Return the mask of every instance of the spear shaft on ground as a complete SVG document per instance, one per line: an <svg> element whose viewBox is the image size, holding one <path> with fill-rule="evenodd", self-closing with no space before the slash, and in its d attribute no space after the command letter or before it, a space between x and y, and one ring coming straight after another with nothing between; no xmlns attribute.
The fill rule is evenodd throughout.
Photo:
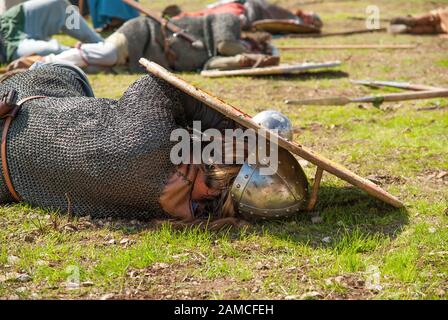
<svg viewBox="0 0 448 320"><path fill-rule="evenodd" d="M338 97L316 98L312 99L294 100L286 100L285 104L304 105L346 105L352 103L373 103L379 105L385 102L391 102L412 100L416 100L438 98L448 97L448 88L443 90L435 90L405 93L397 93L382 95L378 95L352 98L343 96Z"/></svg>

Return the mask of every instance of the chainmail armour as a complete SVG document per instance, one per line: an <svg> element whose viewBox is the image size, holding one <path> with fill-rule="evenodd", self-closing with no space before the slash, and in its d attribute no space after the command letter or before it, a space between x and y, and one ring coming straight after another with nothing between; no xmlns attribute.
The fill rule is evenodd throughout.
<svg viewBox="0 0 448 320"><path fill-rule="evenodd" d="M18 115L12 123L8 136L7 147L7 162L14 187L23 200L33 205L80 215L90 215L97 218L108 217L146 219L165 216L158 201L161 192L174 167L170 160L170 151L174 143L169 141L171 132L185 121L181 103L183 94L162 80L153 76L145 76L133 83L120 100L87 98L74 72L49 65L14 76L0 84L0 94L12 89L17 89L20 99L36 95L44 95L50 98L32 100L24 103ZM0 189L0 201L4 203L12 201L2 174ZM0 129L4 126L1 120Z"/></svg>
<svg viewBox="0 0 448 320"><path fill-rule="evenodd" d="M298 19L292 12L288 13L286 10L282 10L280 16L277 9L275 5L271 5L268 1L264 0L248 0L244 3L246 10L246 16L248 20L249 26L256 21L267 19Z"/></svg>
<svg viewBox="0 0 448 320"><path fill-rule="evenodd" d="M143 71L138 61L142 57L146 58L161 65L166 68L171 68L177 71L194 71L202 68L208 59L217 54L217 44L222 41L234 41L240 39L241 33L241 24L239 18L231 14L221 14L219 15L211 15L203 17L186 17L172 20L172 22L199 40L203 41L205 48L201 49L193 47L189 42L180 37L173 37L173 34L167 30L166 34L169 40L170 48L176 55L175 65L171 65L164 52L164 39L162 29L160 24L152 19L147 17L141 17L133 19L125 23L117 32L124 34L128 41L129 61L129 67L132 72Z"/></svg>

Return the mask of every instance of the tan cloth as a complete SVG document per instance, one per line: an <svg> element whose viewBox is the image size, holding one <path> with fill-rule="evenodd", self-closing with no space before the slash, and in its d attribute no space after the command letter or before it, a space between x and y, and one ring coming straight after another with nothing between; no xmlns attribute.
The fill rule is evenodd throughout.
<svg viewBox="0 0 448 320"><path fill-rule="evenodd" d="M261 54L240 54L230 57L222 57L220 56L211 58L206 64L204 68L206 70L232 70L246 68L262 67L275 66L280 64L280 58L276 56L265 55Z"/></svg>
<svg viewBox="0 0 448 320"><path fill-rule="evenodd" d="M249 52L249 49L246 47L244 45L241 41L220 41L217 46L218 54L222 56L235 56L235 55L244 53Z"/></svg>
<svg viewBox="0 0 448 320"><path fill-rule="evenodd" d="M206 181L205 175L198 165L189 165L183 164L178 166L177 167L175 172L169 179L159 199L162 209L167 213L173 217L185 221L191 221L195 219L195 211L197 212L203 210L203 200L212 199L220 195L220 191L209 188L206 184L205 179ZM195 206L192 205L194 201Z"/></svg>
<svg viewBox="0 0 448 320"><path fill-rule="evenodd" d="M115 32L105 40L105 42L113 44L116 48L118 57L117 56L117 61L116 66L126 65L129 55L128 46L128 42L127 38L123 34L119 32Z"/></svg>
<svg viewBox="0 0 448 320"><path fill-rule="evenodd" d="M440 19L440 25L441 31L445 32L443 33L448 33L448 7L444 8L440 8L437 10L435 10Z"/></svg>
<svg viewBox="0 0 448 320"><path fill-rule="evenodd" d="M9 9L14 6L21 3L25 2L27 0L0 0L0 14L2 14Z"/></svg>
<svg viewBox="0 0 448 320"><path fill-rule="evenodd" d="M193 187L193 183L197 177L198 171L197 166L187 165L181 165L176 168L175 173L171 176L166 185L164 190L161 195L159 201L163 210L174 218L177 218L183 220L193 220L193 212L191 200L191 195Z"/></svg>

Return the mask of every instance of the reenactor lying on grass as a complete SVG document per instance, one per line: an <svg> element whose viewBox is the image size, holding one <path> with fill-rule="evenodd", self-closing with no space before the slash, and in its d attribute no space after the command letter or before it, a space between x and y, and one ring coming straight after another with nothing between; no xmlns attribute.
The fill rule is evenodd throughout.
<svg viewBox="0 0 448 320"><path fill-rule="evenodd" d="M0 16L0 63L6 63L16 59L34 54L41 55L58 54L71 48L61 45L56 39L50 40L52 36L60 32L64 33L86 43L95 43L103 41L103 38L92 29L88 25L84 18L75 10L67 10L70 3L65 0L35 0L25 2L12 7ZM68 20L78 25L71 27L67 24Z"/></svg>
<svg viewBox="0 0 448 320"><path fill-rule="evenodd" d="M237 0L235 1L220 1L215 4L208 6L208 8L195 12L182 12L178 6L174 5L168 6L163 12L163 14L169 17L200 16L204 16L212 14L229 13L233 14L239 17L242 21L243 29L250 29L255 22L268 19L279 20L293 20L303 24L312 26L317 29L321 29L323 24L320 18L316 13L310 12L305 12L299 9L295 10L294 12L277 5L271 4L264 0Z"/></svg>
<svg viewBox="0 0 448 320"><path fill-rule="evenodd" d="M390 32L395 33L423 34L448 34L448 7L444 8L439 8L428 13L417 16L398 17L391 20L390 27Z"/></svg>
<svg viewBox="0 0 448 320"><path fill-rule="evenodd" d="M189 133L194 121L201 121L201 136L209 129L222 130L240 128L238 124L154 75L144 76L131 85L119 100L95 98L86 76L81 69L70 65L36 64L31 69L3 78L0 84L0 114L3 133L1 157L2 168L0 190L0 203L25 201L33 205L78 215L89 215L95 218L111 217L126 219L172 218L187 222L219 219L222 223L236 223L243 220L291 216L303 209L306 203L308 183L305 175L297 160L287 150L279 149L277 173L270 176L260 176L261 166L247 162L246 157L252 147L259 148L259 144L243 147L243 164L220 164L201 160L197 162L177 164L173 162L172 150L177 143L170 138L176 129L187 133L187 145L193 143ZM285 137L291 138L292 126L288 119L279 113L258 118L260 123L266 123L271 129L278 128ZM207 145L204 141L198 145L201 154ZM231 148L231 159L238 153Z"/></svg>
<svg viewBox="0 0 448 320"><path fill-rule="evenodd" d="M50 55L43 57L36 56L18 60L10 65L9 70L22 67L28 67L36 61L70 63L89 70L120 66L127 66L131 72L141 72L142 70L138 62L139 58L144 57L165 67L177 71L196 71L204 68L239 68L244 67L277 65L280 58L271 56L273 49L269 43L270 36L259 36L242 39L240 19L230 13L203 17L185 17L171 20L172 23L184 30L188 30L189 34L199 40L202 46L197 46L172 32L158 22L151 18L142 16L131 20L127 22L103 42L95 44L79 44L74 48L57 55ZM216 57L232 57L223 60Z"/></svg>

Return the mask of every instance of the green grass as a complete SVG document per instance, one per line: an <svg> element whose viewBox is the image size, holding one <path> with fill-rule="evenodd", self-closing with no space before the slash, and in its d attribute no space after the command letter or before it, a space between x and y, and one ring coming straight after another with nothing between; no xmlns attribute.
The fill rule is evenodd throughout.
<svg viewBox="0 0 448 320"><path fill-rule="evenodd" d="M419 43L419 49L399 51L328 50L285 52L282 62L340 60L344 63L337 73L312 73L302 76L254 78L208 79L189 73L180 74L184 78L252 114L270 108L278 109L290 116L296 128L296 141L346 166L363 176L378 175L385 188L406 203L406 210L395 210L371 198L329 174L325 174L316 211L322 218L323 223L313 224L310 215L303 213L293 219L259 224L240 230L229 230L217 233L195 229L175 230L168 224L121 221L87 221L83 219L70 220L65 216L21 204L0 208L0 298L44 298L98 298L110 293L115 298L198 298L211 299L254 298L305 298L304 294L317 291L323 299L351 298L370 299L448 299L448 181L436 176L448 168L448 99L441 99L385 104L378 109L366 104L362 109L355 105L340 107L296 107L283 105L284 99L339 95L363 95L397 90L375 90L352 85L348 79L396 80L439 86L448 86L446 51L447 41L434 37L392 36L385 33L316 39L275 39L278 45L377 43ZM303 7L321 13L328 31L363 27L363 21L348 19L353 16L363 16L368 1L331 1ZM127 87L140 76L122 73L115 75L98 74L89 76L98 97L119 98ZM374 1L380 7L383 18L429 10L437 6L427 1L382 1ZM197 9L212 1L179 1L184 8ZM166 5L165 1L144 1L151 9L160 10ZM80 288L67 288L67 282L79 277ZM309 165L304 168L309 177L313 176L315 168ZM17 273L30 276L25 283L17 280ZM293 8L297 2L277 1ZM59 36L66 44L73 44L72 40Z"/></svg>

